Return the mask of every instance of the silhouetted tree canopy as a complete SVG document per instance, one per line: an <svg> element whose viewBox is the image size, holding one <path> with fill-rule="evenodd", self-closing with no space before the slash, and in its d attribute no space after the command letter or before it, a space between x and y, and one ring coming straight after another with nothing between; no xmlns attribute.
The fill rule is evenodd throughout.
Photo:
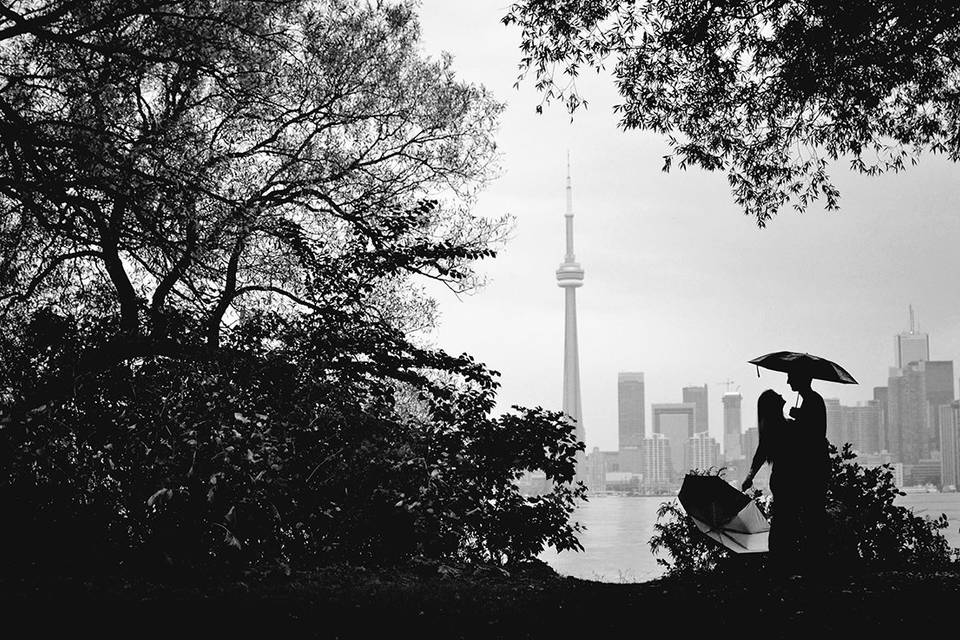
<svg viewBox="0 0 960 640"><path fill-rule="evenodd" d="M523 0L512 5L503 21L521 28L521 77L531 72L545 101L562 100L571 112L587 102L577 93L575 79L584 68L602 68L610 63L623 102L615 108L623 128L654 131L666 135L672 152L665 157L665 171L676 161L682 167L694 166L726 172L736 202L762 227L786 205L802 211L821 197L827 209L837 208L839 194L827 172L833 161L848 161L852 170L871 175L902 169L923 151L942 153L955 161L960 155L960 4L947 0L912 2L887 0Z"/></svg>
<svg viewBox="0 0 960 640"><path fill-rule="evenodd" d="M4 14L7 26L0 47L0 213L0 313L4 319L23 318L41 306L118 316L113 340L82 362L94 366L150 354L193 357L218 347L223 329L245 313L265 308L304 312L349 306L363 308L370 318L408 331L431 323L432 304L412 288L408 275L423 275L463 291L475 283L471 262L490 255L506 221L481 219L469 213L473 195L495 168L493 132L501 107L481 88L456 79L449 58L427 60L418 50L419 27L409 3L361 5L339 0L274 2L211 0L195 2L101 2L17 3Z"/></svg>

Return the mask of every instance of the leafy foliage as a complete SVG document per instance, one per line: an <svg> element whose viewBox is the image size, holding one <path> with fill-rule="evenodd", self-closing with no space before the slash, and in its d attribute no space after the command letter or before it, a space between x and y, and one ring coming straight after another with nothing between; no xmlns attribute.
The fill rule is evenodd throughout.
<svg viewBox="0 0 960 640"><path fill-rule="evenodd" d="M942 514L935 518L915 515L909 508L894 505L895 498L903 493L896 488L891 470L888 465L870 468L857 464L850 444L846 443L841 450L831 449L831 481L828 487L828 513L830 517L829 537L832 544L832 552L838 561L848 564L869 566L941 568L949 562L953 552L940 531L948 526L946 516Z"/></svg>
<svg viewBox="0 0 960 640"><path fill-rule="evenodd" d="M574 483L575 456L583 447L570 424L557 412L515 408L514 412L492 419L497 375L466 356L455 357L414 347L399 332L374 329L345 314L289 320L269 315L248 319L229 334L229 344L243 359L186 362L151 357L116 366L87 380L69 398L31 410L20 440L5 440L7 464L0 479L0 497L12 526L3 529L3 547L19 551L4 556L8 571L104 571L124 569L218 570L262 564L301 567L348 561L369 564L417 558L503 562L531 558L549 544L561 549L578 548L578 526L567 521L585 487ZM23 342L5 339L4 387L8 390L82 345L89 337L74 319L46 314L30 325ZM542 469L554 483L551 491L535 498L520 495L516 482L523 471ZM353 364L339 368L331 364L339 359Z"/></svg>
<svg viewBox="0 0 960 640"><path fill-rule="evenodd" d="M895 487L892 471L888 465L867 468L857 463L848 442L840 450L830 444L830 474L827 491L828 535L828 553L833 567L849 570L876 569L942 569L958 558L940 531L948 526L945 515L935 518L916 515L908 508L893 504L896 497L904 494ZM671 576L733 569L742 566L725 548L703 535L676 500L661 504L650 545L654 553L662 552L667 556L656 558ZM765 516L775 518L774 498L764 497L758 489L750 492ZM718 475L723 471L711 470L696 472Z"/></svg>
<svg viewBox="0 0 960 640"><path fill-rule="evenodd" d="M869 175L904 169L924 150L960 158L960 94L956 87L960 44L960 6L946 0L913 3L894 0L852 0L841 2L814 0L738 0L719 2L690 2L686 0L524 0L513 4L503 21L521 28L521 77L532 71L545 101L560 99L572 112L587 102L577 94L575 79L584 67L600 69L609 61L623 102L615 108L623 128L649 130L666 135L672 152L665 157L665 171L675 163L726 172L736 202L763 227L785 205L801 211L821 197L827 209L837 208L839 195L828 173L832 161L849 159L851 169Z"/></svg>

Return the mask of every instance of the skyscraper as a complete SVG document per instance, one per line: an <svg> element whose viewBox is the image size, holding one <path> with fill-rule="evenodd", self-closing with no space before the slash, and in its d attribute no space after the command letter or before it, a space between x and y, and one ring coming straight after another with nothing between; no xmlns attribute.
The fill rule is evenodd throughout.
<svg viewBox="0 0 960 640"><path fill-rule="evenodd" d="M928 431L925 435L929 451L940 451L940 416L939 407L943 405L950 405L955 399L953 379L954 375L953 361L927 360L924 365L925 389L929 415L928 426Z"/></svg>
<svg viewBox="0 0 960 640"><path fill-rule="evenodd" d="M938 407L951 404L954 399L952 361L921 361L910 362L902 369L892 368L888 384L887 411L887 445L895 460L907 464L918 464L919 460L932 458L941 448L941 413Z"/></svg>
<svg viewBox="0 0 960 640"><path fill-rule="evenodd" d="M930 454L929 426L930 419L926 388L925 361L913 361L902 369L892 367L888 381L888 444L895 461L910 465L917 464L921 458L929 458Z"/></svg>
<svg viewBox="0 0 960 640"><path fill-rule="evenodd" d="M845 442L849 442L855 451L861 454L878 454L881 449L880 443L881 423L882 416L878 402L874 400L870 400L863 404L859 403L855 406L840 406L840 413L842 417L843 430L838 440L830 440L839 448Z"/></svg>
<svg viewBox="0 0 960 640"><path fill-rule="evenodd" d="M619 372L618 377L618 428L621 470L636 473L641 473L642 461L640 450L645 436L645 395L644 376L643 372Z"/></svg>
<svg viewBox="0 0 960 640"><path fill-rule="evenodd" d="M574 252L572 190L568 160L566 187L565 235L566 249L564 259L556 272L558 286L565 290L565 319L562 411L575 422L577 439L581 442L585 441L585 431L582 418L576 307L575 289L583 285L584 271L576 260ZM582 467L582 455L581 455L577 465Z"/></svg>
<svg viewBox="0 0 960 640"><path fill-rule="evenodd" d="M942 490L948 490L957 491L960 486L960 401L955 401L948 405L939 406L940 420L941 462L941 472Z"/></svg>
<svg viewBox="0 0 960 640"><path fill-rule="evenodd" d="M895 336L896 368L902 368L911 362L929 360L929 336L916 330L914 309L909 306L910 324L909 332L900 332Z"/></svg>
<svg viewBox="0 0 960 640"><path fill-rule="evenodd" d="M695 433L703 433L708 431L708 395L707 384L701 386L692 386L684 387L682 391L682 401L685 403L692 403L696 405L695 426Z"/></svg>
<svg viewBox="0 0 960 640"><path fill-rule="evenodd" d="M642 449L643 455L644 485L650 490L658 491L669 487L673 473L671 462L670 440L664 434L654 433L645 439Z"/></svg>
<svg viewBox="0 0 960 640"><path fill-rule="evenodd" d="M843 415L839 399L835 398L824 398L827 430L826 431L827 439L838 447L841 447L844 441Z"/></svg>
<svg viewBox="0 0 960 640"><path fill-rule="evenodd" d="M685 458L688 440L694 435L695 423L695 405L691 403L671 403L667 404L651 404L653 432L661 434L667 437L670 443L670 454L671 464L675 480L679 479L681 473L685 473L689 467Z"/></svg>
<svg viewBox="0 0 960 640"><path fill-rule="evenodd" d="M720 444L706 432L696 432L687 442L686 463L689 469L697 469L706 470L720 465Z"/></svg>
<svg viewBox="0 0 960 640"><path fill-rule="evenodd" d="M878 400L869 400L863 406L858 408L858 431L860 450L870 453L880 453L884 448L882 440L883 428L883 411Z"/></svg>
<svg viewBox="0 0 960 640"><path fill-rule="evenodd" d="M742 422L741 411L742 397L739 392L727 392L721 397L724 409L724 457L727 463L744 457L742 446Z"/></svg>
<svg viewBox="0 0 960 640"><path fill-rule="evenodd" d="M880 424L879 447L881 451L890 451L890 446L888 442L889 423L888 418L888 395L889 391L888 387L874 387L873 392L873 398L877 403L880 414Z"/></svg>

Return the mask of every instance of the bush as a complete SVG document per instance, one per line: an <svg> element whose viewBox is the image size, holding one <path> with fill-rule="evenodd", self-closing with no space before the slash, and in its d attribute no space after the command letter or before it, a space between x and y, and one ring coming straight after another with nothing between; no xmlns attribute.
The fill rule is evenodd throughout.
<svg viewBox="0 0 960 640"><path fill-rule="evenodd" d="M910 569L932 570L943 568L960 558L957 550L952 550L940 531L949 525L945 515L935 518L916 515L908 508L893 504L896 497L904 494L896 488L891 468L887 465L870 468L858 464L848 442L840 450L830 444L830 473L827 490L828 550L831 566L847 570ZM702 533L675 499L661 504L650 545L652 552L665 555L656 559L669 575L684 575L740 568L745 563ZM755 490L750 493L764 514L770 517L772 500ZM723 470L694 471L694 473L721 475Z"/></svg>
<svg viewBox="0 0 960 640"><path fill-rule="evenodd" d="M19 420L9 418L1 431L5 461L0 471L0 495L7 524L0 535L4 569L20 572L154 571L162 567L185 571L235 570L261 565L302 568L338 562L381 564L419 558L505 562L532 558L548 544L560 549L578 548L578 526L567 521L585 488L574 482L575 454L584 447L560 413L520 408L497 418L490 417L497 389L496 374L467 357L414 348L401 334L344 317L289 320L267 315L246 319L231 332L224 350L232 358L184 360L156 357L136 359L85 379L69 395L33 410ZM70 318L41 314L19 340L4 339L5 369L0 375L8 404L44 373L94 341L98 331ZM521 496L515 482L526 470L542 469L553 482L550 493L532 498Z"/></svg>

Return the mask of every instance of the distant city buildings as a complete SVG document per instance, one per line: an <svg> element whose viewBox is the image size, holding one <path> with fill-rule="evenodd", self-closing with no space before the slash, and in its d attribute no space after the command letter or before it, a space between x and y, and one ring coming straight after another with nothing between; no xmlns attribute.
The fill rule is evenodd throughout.
<svg viewBox="0 0 960 640"><path fill-rule="evenodd" d="M644 484L648 491L655 492L666 491L676 488L671 453L671 444L669 438L661 433L654 433L645 440L643 451L643 467L645 471Z"/></svg>
<svg viewBox="0 0 960 640"><path fill-rule="evenodd" d="M748 471L753 459L759 445L759 431L757 427L751 427L744 432L742 438L743 451L745 455L744 465L735 465L734 468L739 473L742 468L744 473ZM769 465L764 464L758 471L754 477L753 482L753 487L762 491L769 489L769 474L770 470Z"/></svg>
<svg viewBox="0 0 960 640"><path fill-rule="evenodd" d="M875 387L873 390L873 398L877 405L881 415L880 422L879 451L890 451L888 439L889 428L888 413L888 387Z"/></svg>
<svg viewBox="0 0 960 640"><path fill-rule="evenodd" d="M685 459L687 441L695 434L695 405L691 403L665 403L651 405L653 429L653 434L662 434L668 439L670 447L670 459L674 480L679 480L683 473L689 468Z"/></svg>
<svg viewBox="0 0 960 640"><path fill-rule="evenodd" d="M954 401L949 405L943 405L939 406L940 420L941 460L941 479L942 489L955 491L960 489L960 401Z"/></svg>
<svg viewBox="0 0 960 640"><path fill-rule="evenodd" d="M701 469L706 470L720 467L721 463L720 450L720 444L706 432L698 432L687 440L686 451L686 467L685 471L691 469Z"/></svg>
<svg viewBox="0 0 960 640"><path fill-rule="evenodd" d="M840 400L835 398L824 398L826 413L826 418L827 426L826 431L827 439L831 442L838 445L842 442L843 428L843 417Z"/></svg>
<svg viewBox="0 0 960 640"><path fill-rule="evenodd" d="M901 369L891 369L888 381L889 394L888 398L889 442L890 450L898 461L907 464L916 464L921 458L928 457L929 447L925 437L929 430L929 419L926 398L926 378L924 374L925 362L919 361L910 363Z"/></svg>
<svg viewBox="0 0 960 640"><path fill-rule="evenodd" d="M860 464L870 467L888 464L898 487L935 486L949 492L960 488L960 402L956 399L953 361L930 360L929 335L917 331L912 307L910 330L895 334L895 366L889 369L887 385L872 388L872 397L849 407L836 398L825 398L828 439L839 448L850 442ZM744 430L741 393L729 392L722 394L723 420L722 443L709 435L709 399L707 385L682 387L681 403L654 403L650 405L651 430L646 429L646 392L644 372L618 372L617 387L619 445L616 451L593 450L586 458L585 475L590 490L650 493L671 493L677 491L688 470L727 467L726 480L736 483L742 479L760 442L756 426ZM770 466L764 465L754 478L754 488L767 489Z"/></svg>
<svg viewBox="0 0 960 640"><path fill-rule="evenodd" d="M742 445L742 415L741 411L742 397L739 392L727 392L722 397L724 419L723 442L723 454L727 464L745 457Z"/></svg>
<svg viewBox="0 0 960 640"><path fill-rule="evenodd" d="M939 406L949 406L956 398L954 392L954 370L952 361L933 360L925 362L924 368L925 380L925 398L929 416L927 432L923 436L927 444L926 449L932 457L934 452L941 450L940 439L940 417Z"/></svg>
<svg viewBox="0 0 960 640"><path fill-rule="evenodd" d="M618 427L620 462L621 470L635 473L642 473L642 448L645 437L645 397L644 376L643 372L619 372L618 377Z"/></svg>
<svg viewBox="0 0 960 640"><path fill-rule="evenodd" d="M708 393L707 385L701 386L687 386L682 389L682 403L691 403L695 405L695 433L704 433L708 432Z"/></svg>

